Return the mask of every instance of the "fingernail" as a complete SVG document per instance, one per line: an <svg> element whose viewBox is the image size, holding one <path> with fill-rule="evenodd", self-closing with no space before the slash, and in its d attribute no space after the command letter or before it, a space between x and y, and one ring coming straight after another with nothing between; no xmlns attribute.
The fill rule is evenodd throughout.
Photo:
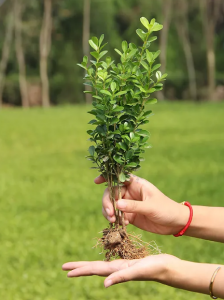
<svg viewBox="0 0 224 300"><path fill-rule="evenodd" d="M105 209L108 216L110 215L110 210L111 209L107 208Z"/></svg>
<svg viewBox="0 0 224 300"><path fill-rule="evenodd" d="M117 206L119 209L123 209L126 208L127 204L126 206L126 201L122 200L118 200L117 205Z"/></svg>
<svg viewBox="0 0 224 300"><path fill-rule="evenodd" d="M107 280L109 281L106 281L104 285L105 285L105 288L107 288L113 284L112 280Z"/></svg>

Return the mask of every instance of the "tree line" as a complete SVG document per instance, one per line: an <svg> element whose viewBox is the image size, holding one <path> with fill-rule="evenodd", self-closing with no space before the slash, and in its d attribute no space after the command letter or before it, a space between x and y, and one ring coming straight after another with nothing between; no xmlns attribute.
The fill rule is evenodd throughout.
<svg viewBox="0 0 224 300"><path fill-rule="evenodd" d="M139 27L139 19L142 15L149 19L155 18L164 26L154 47L161 50L160 60L162 73L169 73L163 92L159 92L157 96L160 99L185 99L197 101L204 99L211 100L219 100L224 98L224 0L160 0L156 1L150 0L50 0L6 0L0 7L0 106L7 105L21 105L25 107L40 105L46 107L57 104L91 102L90 94L83 95L82 79L84 74L77 66L83 55L89 56L90 50L88 40L93 35L98 36L104 33L107 41L109 53L116 60L118 56L113 48L119 48L122 40L138 44L141 42L136 38L135 29Z"/></svg>

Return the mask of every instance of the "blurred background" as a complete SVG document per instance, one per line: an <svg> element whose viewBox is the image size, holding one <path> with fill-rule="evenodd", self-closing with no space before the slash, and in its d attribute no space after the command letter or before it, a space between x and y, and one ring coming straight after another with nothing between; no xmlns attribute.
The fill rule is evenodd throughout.
<svg viewBox="0 0 224 300"><path fill-rule="evenodd" d="M1 0L0 15L0 104L4 106L12 105L27 106L73 103L85 103L82 84L83 72L76 64L82 60L83 55L89 55L89 46L88 41L91 36L100 36L103 32L108 43L107 49L113 58L119 59L113 48L119 48L123 39L139 44L141 41L135 32L140 25L139 19L142 15L149 19L154 17L165 26L160 33L157 43L153 43L155 49L161 49L160 61L162 65L161 71L169 74L164 91L157 96L161 99L198 101L202 100L219 101L224 99L224 78L223 74L224 66L224 0L218 0L160 0L155 2L147 0L47 0L38 1L18 0Z"/></svg>
<svg viewBox="0 0 224 300"><path fill-rule="evenodd" d="M77 65L85 54L89 53L88 38L94 35L98 36L104 33L109 53L114 59L119 59L113 49L119 48L123 39L139 44L135 29L142 28L139 19L142 15L149 19L154 17L165 26L151 50L161 49L161 71L169 73L163 92L157 95L160 103L150 107L155 114L145 128L151 132L152 149L147 150L141 170L137 174L152 182L167 195L178 202L189 201L194 205L223 206L224 182L224 165L223 161L224 147L224 4L224 0L95 0L0 0L0 266L0 299L9 300L95 300L104 299L113 300L180 299L205 300L209 296L190 293L151 282L130 282L104 290L102 278L94 277L70 279L60 270L63 262L81 260L104 260L100 249L93 248L100 233L108 224L101 214L101 198L105 187L94 185L93 180L98 174L90 169L91 165L85 158L90 143L86 131L91 128L89 121L90 99L85 99L83 92L83 71ZM155 241L163 253L169 253L185 260L221 264L224 260L223 244L185 237L160 236L141 231L129 225L127 231L141 234L144 241Z"/></svg>

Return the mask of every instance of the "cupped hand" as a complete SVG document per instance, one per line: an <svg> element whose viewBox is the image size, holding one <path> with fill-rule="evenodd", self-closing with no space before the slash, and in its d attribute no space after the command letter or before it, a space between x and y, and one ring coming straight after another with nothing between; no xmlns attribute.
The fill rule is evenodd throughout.
<svg viewBox="0 0 224 300"><path fill-rule="evenodd" d="M179 259L171 255L163 254L159 254L146 257L142 259L130 260L126 260L120 259L109 262L101 261L86 261L70 262L66 263L61 267L65 271L69 271L67 275L69 277L91 276L93 275L104 276L108 276L104 282L105 287L108 287L112 285L133 280L155 281L165 283L167 283L169 279L169 274L172 269L174 265L180 261Z"/></svg>
<svg viewBox="0 0 224 300"><path fill-rule="evenodd" d="M118 199L118 193L116 193L116 207L125 213L125 223L126 225L130 223L144 230L154 233L167 235L170 234L177 234L186 224L189 217L189 208L178 203L165 196L161 191L152 184L146 180L131 174L130 181L125 183L121 190L122 199ZM103 214L111 223L115 222L115 216L113 206L110 199L108 188L104 191L103 200L103 206L102 210ZM96 184L100 184L106 181L101 175L94 180Z"/></svg>

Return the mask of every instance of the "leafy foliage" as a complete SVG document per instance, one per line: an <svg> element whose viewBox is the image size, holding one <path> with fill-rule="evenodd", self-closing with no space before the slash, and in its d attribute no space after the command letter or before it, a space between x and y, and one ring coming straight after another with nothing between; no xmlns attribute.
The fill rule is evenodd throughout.
<svg viewBox="0 0 224 300"><path fill-rule="evenodd" d="M100 38L94 37L88 42L94 50L91 54L93 58L88 65L88 57L84 55L82 63L78 65L87 71L85 78L85 84L92 86L92 91L87 91L93 95L93 109L88 112L95 117L89 122L96 128L87 131L90 136L90 141L95 143L95 146L90 146L88 159L97 164L97 168L102 175L109 181L119 184L129 179L129 174L136 170L140 167L141 156L150 145L148 142L149 136L149 131L141 129L141 126L149 122L148 118L152 115L152 110L147 110L146 104L155 104L157 100L150 95L154 92L163 89L162 81L166 78L167 74L162 74L158 69L161 64L156 64L156 60L160 52L149 52L150 44L157 38L155 36L151 36L154 31L162 30L162 26L153 19L149 22L146 18L142 17L140 20L146 29L146 31L137 28L136 32L143 42L142 46L138 47L133 43L122 42L121 50L114 49L120 56L120 62L116 63L109 57L103 59L108 52L104 48L107 44L103 44L104 34Z"/></svg>

